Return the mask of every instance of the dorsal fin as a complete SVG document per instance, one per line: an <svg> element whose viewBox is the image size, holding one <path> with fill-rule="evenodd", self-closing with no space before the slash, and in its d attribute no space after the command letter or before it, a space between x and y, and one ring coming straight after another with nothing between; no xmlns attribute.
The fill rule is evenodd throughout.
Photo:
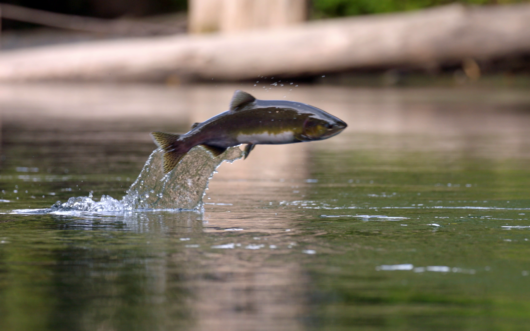
<svg viewBox="0 0 530 331"><path fill-rule="evenodd" d="M236 90L231 101L230 106L230 111L236 111L240 110L246 105L256 100L253 96L247 93L240 90Z"/></svg>
<svg viewBox="0 0 530 331"><path fill-rule="evenodd" d="M192 124L191 129L193 129L197 127L197 126L201 124L200 122L195 122L197 123Z"/></svg>

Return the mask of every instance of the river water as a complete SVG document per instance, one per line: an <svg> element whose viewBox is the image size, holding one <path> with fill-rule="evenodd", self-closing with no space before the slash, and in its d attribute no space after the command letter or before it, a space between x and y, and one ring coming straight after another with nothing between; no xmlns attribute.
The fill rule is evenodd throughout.
<svg viewBox="0 0 530 331"><path fill-rule="evenodd" d="M521 90L449 89L366 89L338 87L307 87L272 82L251 84L188 87L88 85L18 85L1 87L0 242L0 330L511 330L526 330L530 320L530 94ZM73 197L120 200L139 175L154 147L149 131L186 132L191 125L225 110L235 89L243 89L262 99L285 99L313 104L345 120L350 126L341 134L326 141L277 146L257 146L248 159L222 163L210 183L201 209L193 211L163 210L98 210L94 212L42 212L56 203Z"/></svg>

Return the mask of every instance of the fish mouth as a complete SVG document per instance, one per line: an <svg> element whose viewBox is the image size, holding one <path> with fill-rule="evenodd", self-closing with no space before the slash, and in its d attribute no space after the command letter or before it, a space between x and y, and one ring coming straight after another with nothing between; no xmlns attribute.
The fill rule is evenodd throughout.
<svg viewBox="0 0 530 331"><path fill-rule="evenodd" d="M337 135L341 132L342 132L342 129L337 131L327 133L322 136L321 139L327 139Z"/></svg>
<svg viewBox="0 0 530 331"><path fill-rule="evenodd" d="M322 139L325 139L330 138L338 134L344 130L346 127L347 129L347 125L345 122L341 121L337 121L337 122L333 124L332 128L329 129L322 137Z"/></svg>
<svg viewBox="0 0 530 331"><path fill-rule="evenodd" d="M348 126L345 122L341 121L337 121L339 122L335 123L334 127L338 130L339 130L339 132L343 130Z"/></svg>

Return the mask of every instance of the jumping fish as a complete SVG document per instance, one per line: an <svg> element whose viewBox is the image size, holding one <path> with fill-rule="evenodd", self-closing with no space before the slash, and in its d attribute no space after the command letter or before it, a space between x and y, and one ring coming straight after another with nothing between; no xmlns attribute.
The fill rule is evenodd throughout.
<svg viewBox="0 0 530 331"><path fill-rule="evenodd" d="M229 110L200 123L193 124L190 131L181 135L159 132L152 132L151 134L157 146L165 152L163 169L165 173L170 172L190 149L200 144L215 156L221 155L229 147L246 144L244 155L246 159L256 144L285 144L327 139L336 135L346 128L347 124L338 118L318 108L302 103L283 100L259 100L245 92L238 90L234 93Z"/></svg>

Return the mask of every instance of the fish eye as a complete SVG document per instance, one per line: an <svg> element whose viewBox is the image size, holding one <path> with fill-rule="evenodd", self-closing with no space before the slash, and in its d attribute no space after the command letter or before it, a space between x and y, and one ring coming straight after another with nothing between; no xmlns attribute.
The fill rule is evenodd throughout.
<svg viewBox="0 0 530 331"><path fill-rule="evenodd" d="M325 126L327 129L332 129L333 127L334 126L330 123L326 123Z"/></svg>

